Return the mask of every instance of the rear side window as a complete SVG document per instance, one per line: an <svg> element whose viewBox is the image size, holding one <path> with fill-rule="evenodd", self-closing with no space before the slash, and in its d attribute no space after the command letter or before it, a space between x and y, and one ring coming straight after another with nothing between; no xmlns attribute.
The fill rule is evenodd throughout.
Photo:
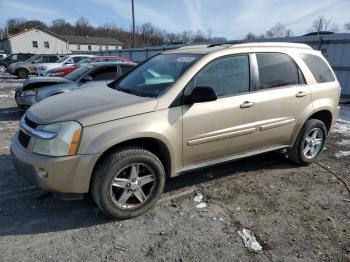
<svg viewBox="0 0 350 262"><path fill-rule="evenodd" d="M207 65L197 74L193 80L193 87L209 87L213 88L215 92L218 97L223 97L245 92L249 91L250 80L249 65L249 60L248 55L238 55L234 56L226 57L215 60Z"/></svg>
<svg viewBox="0 0 350 262"><path fill-rule="evenodd" d="M304 79L298 67L294 61L287 55L279 53L259 53L261 54L256 54L258 66L259 74L260 85L260 89L266 89L278 87L288 86L301 84L305 83Z"/></svg>
<svg viewBox="0 0 350 262"><path fill-rule="evenodd" d="M322 58L319 57L315 55L306 54L302 54L301 57L308 67L314 76L317 82L320 83L332 82L335 81L334 75L329 67Z"/></svg>

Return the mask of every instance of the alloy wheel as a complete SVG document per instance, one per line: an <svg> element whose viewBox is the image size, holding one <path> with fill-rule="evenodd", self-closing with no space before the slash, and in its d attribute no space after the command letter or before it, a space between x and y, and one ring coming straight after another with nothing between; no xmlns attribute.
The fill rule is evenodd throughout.
<svg viewBox="0 0 350 262"><path fill-rule="evenodd" d="M151 197L155 189L156 181L155 173L147 164L141 163L134 163L123 168L113 179L110 188L110 195L113 202L117 207L124 209L133 209L137 208L142 205Z"/></svg>
<svg viewBox="0 0 350 262"><path fill-rule="evenodd" d="M322 148L324 137L323 131L319 128L313 128L308 134L305 138L304 144L303 151L304 156L308 159L312 159L316 157L321 150Z"/></svg>

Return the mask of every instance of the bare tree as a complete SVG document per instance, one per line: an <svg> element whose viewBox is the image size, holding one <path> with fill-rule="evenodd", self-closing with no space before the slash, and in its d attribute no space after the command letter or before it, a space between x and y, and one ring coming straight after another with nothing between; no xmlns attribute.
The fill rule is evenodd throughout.
<svg viewBox="0 0 350 262"><path fill-rule="evenodd" d="M339 26L335 23L333 23L331 19L327 19L325 16L321 16L314 20L311 29L312 32L315 32L319 33L323 31L330 31L335 32L339 31Z"/></svg>
<svg viewBox="0 0 350 262"><path fill-rule="evenodd" d="M350 30L350 22L344 24L344 29L346 30Z"/></svg>
<svg viewBox="0 0 350 262"><path fill-rule="evenodd" d="M258 36L251 32L249 32L245 37L244 39L247 40L253 40L258 39Z"/></svg>
<svg viewBox="0 0 350 262"><path fill-rule="evenodd" d="M206 36L201 30L198 30L194 33L192 41L193 43L197 43L206 42L208 40Z"/></svg>
<svg viewBox="0 0 350 262"><path fill-rule="evenodd" d="M80 17L76 22L75 24L74 31L75 34L83 36L91 36L94 32L94 27L90 25L89 21L85 18L84 17Z"/></svg>
<svg viewBox="0 0 350 262"><path fill-rule="evenodd" d="M50 30L51 30L57 34L64 35L70 35L74 34L74 29L72 25L68 22L63 19L56 19L51 22Z"/></svg>

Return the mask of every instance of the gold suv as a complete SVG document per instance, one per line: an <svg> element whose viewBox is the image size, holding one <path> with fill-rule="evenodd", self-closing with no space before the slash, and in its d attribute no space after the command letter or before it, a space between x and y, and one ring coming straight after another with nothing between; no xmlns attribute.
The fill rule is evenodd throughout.
<svg viewBox="0 0 350 262"><path fill-rule="evenodd" d="M150 209L158 200L164 188L166 178L175 176L189 170L275 150L287 149L289 159L301 165L312 163L322 151L332 124L337 120L340 86L331 68L320 52L302 44L276 43L248 43L231 45L191 46L162 53L146 61L107 86L98 86L52 97L31 107L20 122L20 129L13 139L11 148L14 164L19 173L34 183L63 197L74 197L90 191L98 207L109 216L119 218L130 218L140 215Z"/></svg>

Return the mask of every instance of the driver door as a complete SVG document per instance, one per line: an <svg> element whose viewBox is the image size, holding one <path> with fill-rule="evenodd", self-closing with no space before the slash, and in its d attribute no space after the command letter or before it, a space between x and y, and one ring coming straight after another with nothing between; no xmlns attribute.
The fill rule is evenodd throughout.
<svg viewBox="0 0 350 262"><path fill-rule="evenodd" d="M245 102L250 100L250 76L249 55L246 54L223 57L215 60L206 65L192 80L185 89L185 95L187 95L196 87L209 87L213 88L218 98L216 101L197 103L190 105L184 105L183 110L183 165L186 166L210 160L213 160L240 152L244 152L254 147L255 142L253 133L256 132L255 117L254 107L245 104Z"/></svg>

